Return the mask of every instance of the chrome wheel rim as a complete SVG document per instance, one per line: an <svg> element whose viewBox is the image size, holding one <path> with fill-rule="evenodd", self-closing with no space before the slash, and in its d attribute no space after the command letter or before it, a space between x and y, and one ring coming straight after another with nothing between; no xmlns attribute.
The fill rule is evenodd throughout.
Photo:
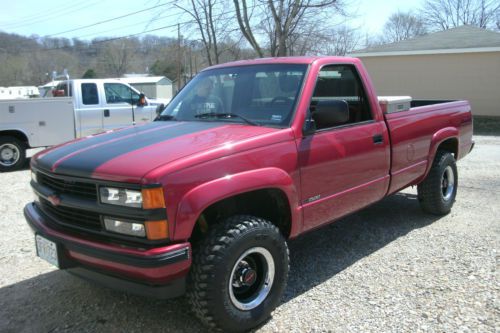
<svg viewBox="0 0 500 333"><path fill-rule="evenodd" d="M0 165L7 167L16 164L19 160L20 156L20 152L18 148L18 147L13 144L7 143L0 145Z"/></svg>
<svg viewBox="0 0 500 333"><path fill-rule="evenodd" d="M240 310L247 311L258 307L266 298L270 292L274 281L275 271L275 267L274 260L270 252L266 249L262 247L254 247L244 252L236 261L233 267L229 281L229 293L231 301L235 307Z"/></svg>
<svg viewBox="0 0 500 333"><path fill-rule="evenodd" d="M454 174L453 170L451 166L447 166L444 171L442 176L441 183L441 190L443 198L445 201L449 201L451 198L453 194L455 182L454 178Z"/></svg>

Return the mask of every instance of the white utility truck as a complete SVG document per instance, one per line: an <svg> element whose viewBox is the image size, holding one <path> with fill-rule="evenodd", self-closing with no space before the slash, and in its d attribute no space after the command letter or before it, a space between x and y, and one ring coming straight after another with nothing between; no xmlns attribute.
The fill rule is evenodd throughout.
<svg viewBox="0 0 500 333"><path fill-rule="evenodd" d="M155 118L157 110L163 109L162 104L148 98L126 83L111 79L82 79L59 82L55 93L64 97L28 99L24 100L0 100L0 171L14 170L24 165L26 158L26 150L30 148L46 147L62 143L73 139L90 135L121 127L149 122Z"/></svg>

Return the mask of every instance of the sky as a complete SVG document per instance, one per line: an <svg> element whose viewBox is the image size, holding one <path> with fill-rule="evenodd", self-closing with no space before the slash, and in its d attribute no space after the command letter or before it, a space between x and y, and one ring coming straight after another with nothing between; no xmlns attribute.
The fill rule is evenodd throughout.
<svg viewBox="0 0 500 333"><path fill-rule="evenodd" d="M3 0L0 15L0 31L28 36L34 35L72 38L76 37L88 40L98 37L116 37L142 33L149 30L160 29L149 33L154 35L175 37L177 33L176 23L189 21L189 17L180 13L172 4L173 0L63 0L52 0L48 2L37 0L15 0L11 1ZM359 28L363 34L374 35L380 33L387 18L396 11L406 11L418 8L424 0L344 0L350 3L349 9L353 17L345 21L346 25ZM142 12L119 19L85 28L85 26L128 14L137 11ZM150 11L145 9L160 5Z"/></svg>

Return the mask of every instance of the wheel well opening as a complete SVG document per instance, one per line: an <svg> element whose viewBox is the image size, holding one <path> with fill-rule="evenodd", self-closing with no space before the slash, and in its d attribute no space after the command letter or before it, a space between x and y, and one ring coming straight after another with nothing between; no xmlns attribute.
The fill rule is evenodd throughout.
<svg viewBox="0 0 500 333"><path fill-rule="evenodd" d="M29 144L28 138L27 137L23 132L14 130L8 130L6 131L0 131L0 137L8 137L6 136L14 137L19 140L26 144L27 147Z"/></svg>
<svg viewBox="0 0 500 333"><path fill-rule="evenodd" d="M192 240L195 241L203 236L210 228L210 226L231 216L238 215L251 215L265 219L277 226L285 238L289 237L291 229L291 215L290 206L286 194L282 191L278 189L262 189L241 194L222 200L207 207L199 217L194 228L192 235Z"/></svg>
<svg viewBox="0 0 500 333"><path fill-rule="evenodd" d="M448 151L454 154L455 159L459 158L458 157L458 140L455 138L451 138L446 140L439 145L437 150L443 150Z"/></svg>

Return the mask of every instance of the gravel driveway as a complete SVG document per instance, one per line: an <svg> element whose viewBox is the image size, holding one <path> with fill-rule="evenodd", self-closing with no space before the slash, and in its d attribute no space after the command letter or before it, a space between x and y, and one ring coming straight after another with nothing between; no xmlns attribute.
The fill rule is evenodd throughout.
<svg viewBox="0 0 500 333"><path fill-rule="evenodd" d="M282 304L274 311L272 319L260 328L257 332L386 332L500 332L500 308L498 279L500 220L500 137L477 137L475 150L459 163L459 189L456 203L450 215L440 218L422 214L416 199L416 191L411 189L390 197L362 211L329 226L290 242L291 258L291 275ZM160 301L132 296L95 286L55 269L35 256L33 236L22 216L22 207L32 199L29 170L0 174L2 189L0 200L0 332L196 332L204 330L191 314L183 298L167 301Z"/></svg>

